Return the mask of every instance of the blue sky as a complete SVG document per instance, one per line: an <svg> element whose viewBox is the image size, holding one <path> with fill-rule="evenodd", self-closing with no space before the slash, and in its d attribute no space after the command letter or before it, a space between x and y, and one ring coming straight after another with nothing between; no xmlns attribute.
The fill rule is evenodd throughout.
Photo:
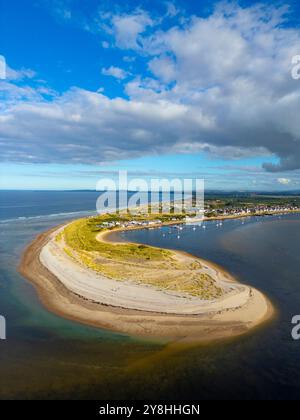
<svg viewBox="0 0 300 420"><path fill-rule="evenodd" d="M1 189L93 189L100 176L113 176L120 169L127 169L133 177L200 177L206 179L206 187L212 189L300 189L300 129L297 114L300 104L300 82L291 78L292 57L300 54L300 7L297 1L232 2L206 1L134 1L126 2L86 0L0 0L0 53L7 61L7 78L0 81L0 105Z"/></svg>

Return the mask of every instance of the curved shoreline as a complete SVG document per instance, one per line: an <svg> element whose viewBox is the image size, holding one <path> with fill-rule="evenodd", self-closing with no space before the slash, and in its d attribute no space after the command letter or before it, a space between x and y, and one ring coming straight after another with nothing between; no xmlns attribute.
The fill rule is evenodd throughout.
<svg viewBox="0 0 300 420"><path fill-rule="evenodd" d="M210 310L194 313L164 313L157 310L153 311L142 310L133 307L129 308L95 301L67 287L51 270L51 265L47 268L42 261L41 254L45 248L51 241L58 229L57 227L40 235L28 246L23 255L19 268L20 273L31 281L37 289L40 298L43 303L50 311L68 319L82 323L134 336L159 337L178 339L185 339L202 342L217 340L241 335L271 319L274 312L272 304L262 293L252 288L248 289L252 292L247 300L244 294L244 303L239 307ZM223 269L227 282L237 282L234 278ZM221 269L216 264L205 262L216 269ZM235 283L246 290L247 286ZM108 235L116 231L109 231L104 234Z"/></svg>

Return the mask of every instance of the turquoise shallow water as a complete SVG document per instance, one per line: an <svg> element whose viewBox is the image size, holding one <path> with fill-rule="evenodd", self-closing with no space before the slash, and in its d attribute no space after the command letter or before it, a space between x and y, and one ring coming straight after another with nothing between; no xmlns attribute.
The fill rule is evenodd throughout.
<svg viewBox="0 0 300 420"><path fill-rule="evenodd" d="M0 314L7 318L7 341L0 341L0 398L134 398L199 399L232 398L300 398L300 343L291 339L291 317L300 313L300 280L298 272L300 264L300 215L227 221L221 226L209 221L206 229L186 227L180 233L180 240L176 230L169 228L128 232L122 235L123 239L170 248L181 249L214 261L223 266L242 280L266 292L278 309L278 317L274 322L242 338L208 346L179 348L174 344L141 340L84 326L65 320L50 313L41 305L32 286L18 274L16 268L23 248L39 233L69 219L73 215L63 213L92 210L90 206L79 205L84 201L84 195L77 196L68 208L68 195L56 207L51 196L51 213L42 215L28 213L25 219L19 219L20 213L11 214L9 210L10 200L5 201L7 209L0 222ZM20 204L17 197L14 206ZM43 207L47 198L43 196Z"/></svg>

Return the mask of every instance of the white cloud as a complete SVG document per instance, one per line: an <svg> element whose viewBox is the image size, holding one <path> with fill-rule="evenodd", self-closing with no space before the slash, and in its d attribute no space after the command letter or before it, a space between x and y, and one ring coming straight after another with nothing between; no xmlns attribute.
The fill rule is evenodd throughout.
<svg viewBox="0 0 300 420"><path fill-rule="evenodd" d="M110 68L103 68L102 70L102 74L106 76L110 76L115 78L123 80L124 79L128 76L128 72L127 72L122 69L118 67L112 66L108 67Z"/></svg>
<svg viewBox="0 0 300 420"><path fill-rule="evenodd" d="M165 3L167 10L167 16L170 17L174 17L180 13L180 9L178 9L174 3L170 1L166 1Z"/></svg>
<svg viewBox="0 0 300 420"><path fill-rule="evenodd" d="M265 165L266 169L273 172L300 168L300 124L296 111L300 105L300 86L290 77L291 57L299 51L300 37L299 30L283 26L287 8L266 7L261 5L245 8L227 3L219 6L213 14L207 18L194 18L183 27L175 26L164 32L160 30L151 36L143 39L144 51L156 57L150 61L149 66L155 76L165 83L175 80L176 84L167 97L173 101L183 101L214 118L220 129L220 133L211 133L211 138L204 139L222 147L226 142L229 146L246 148L263 147L281 158L280 165Z"/></svg>
<svg viewBox="0 0 300 420"><path fill-rule="evenodd" d="M27 69L23 68L17 71L8 66L6 68L6 79L10 81L20 81L26 79L32 79L36 76L36 72L30 69Z"/></svg>
<svg viewBox="0 0 300 420"><path fill-rule="evenodd" d="M119 48L134 49L139 48L139 35L143 33L146 29L148 27L153 25L153 21L150 17L146 11L138 10L132 14L114 15L111 20L111 24L115 35L117 46L121 47Z"/></svg>
<svg viewBox="0 0 300 420"><path fill-rule="evenodd" d="M154 75L159 78L163 82L168 83L174 81L176 78L176 63L170 57L164 56L160 56L162 57L157 57L150 61L149 66L149 68Z"/></svg>
<svg viewBox="0 0 300 420"><path fill-rule="evenodd" d="M31 155L34 149L36 160L42 162L48 161L96 163L111 160L140 156L144 154L151 154L171 152L184 137L190 148L183 146L188 153L192 147L188 140L196 136L198 129L205 129L209 124L206 118L189 112L186 106L165 101L158 103L147 103L139 101L129 101L122 99L109 99L101 94L78 89L74 89L49 103L42 100L16 104L12 107L9 118L1 123L0 132L0 142L3 147L2 160L21 161L28 161L27 156Z"/></svg>
<svg viewBox="0 0 300 420"><path fill-rule="evenodd" d="M131 14L108 15L102 18L110 24L115 45L123 49L134 49L146 60L152 76L137 75L133 80L126 80L128 73L123 69L113 66L103 69L102 73L125 81L125 90L130 99L110 99L103 95L78 89L74 89L46 103L38 92L31 88L20 87L11 83L3 85L5 99L0 108L6 118L0 128L0 143L5 146L2 159L26 160L26 153L32 155L33 149L37 160L66 160L93 162L151 154L178 152L182 153L204 151L214 156L220 155L227 159L240 157L251 156L255 153L263 155L277 155L280 159L280 165L264 165L269 172L292 171L300 168L300 122L297 112L300 108L300 83L291 78L291 57L299 54L300 36L299 29L283 25L285 10L274 7L254 6L247 9L230 4L218 7L214 13L206 18L194 17L182 25L178 24L164 31L153 18L143 11L136 11Z"/></svg>

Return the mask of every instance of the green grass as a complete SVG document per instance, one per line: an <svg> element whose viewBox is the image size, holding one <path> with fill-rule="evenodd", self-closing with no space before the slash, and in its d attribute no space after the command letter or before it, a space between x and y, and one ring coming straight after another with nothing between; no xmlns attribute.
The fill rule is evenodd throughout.
<svg viewBox="0 0 300 420"><path fill-rule="evenodd" d="M74 222L67 226L64 230L64 238L67 245L78 253L85 252L98 252L107 258L122 260L138 259L150 261L153 260L162 260L170 256L170 251L143 245L133 244L115 245L98 241L96 237L99 233L107 229L99 227L103 222L110 222L117 221L121 223L133 220L145 220L145 218L138 216L121 216L114 214L110 215L106 215L88 219L81 219ZM158 218L164 221L170 221L175 215L152 215L146 220L154 220Z"/></svg>
<svg viewBox="0 0 300 420"><path fill-rule="evenodd" d="M216 298L222 295L222 291L216 284L215 280L205 273L199 272L202 268L201 263L197 260L185 262L179 259L174 252L149 246L136 244L112 244L97 240L97 234L109 230L100 226L105 222L118 222L122 223L134 220L139 221L160 219L164 222L172 221L174 214L156 214L144 216L140 215L135 216L124 214L107 214L96 217L77 220L71 223L55 238L58 243L63 241L63 249L67 255L93 270L115 280L131 280L138 283L145 283L160 288L186 293L206 299ZM185 216L179 216L178 220Z"/></svg>

